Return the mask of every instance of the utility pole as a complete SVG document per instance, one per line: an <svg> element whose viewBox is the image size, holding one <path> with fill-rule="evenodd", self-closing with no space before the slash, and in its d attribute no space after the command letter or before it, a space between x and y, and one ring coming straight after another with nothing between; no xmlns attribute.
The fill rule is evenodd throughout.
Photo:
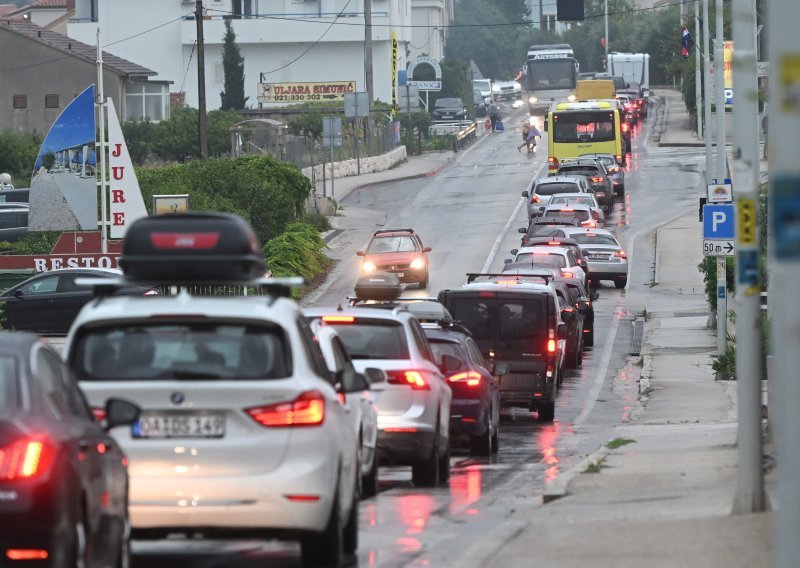
<svg viewBox="0 0 800 568"><path fill-rule="evenodd" d="M606 72L610 71L607 68L609 43L608 32L608 0L604 0L604 21L605 31L604 29L605 37L604 35L605 43L605 60ZM540 0L540 5L542 1Z"/></svg>
<svg viewBox="0 0 800 568"><path fill-rule="evenodd" d="M762 412L761 408L762 352L760 291L759 206L759 164L760 156L757 94L756 35L755 0L732 0L733 37L735 48L733 55L733 83L736 87L736 102L733 108L734 161L733 178L737 216L736 235L736 334L737 338L736 361L738 421L738 459L736 495L733 509L736 514L764 511L764 487L762 457Z"/></svg>
<svg viewBox="0 0 800 568"><path fill-rule="evenodd" d="M700 9L699 2L695 2L695 11L694 15L695 25L695 33L693 41L694 45L695 57L695 106L696 114L697 134L699 138L703 138L704 134L703 129L703 121L701 105L702 98L701 89L701 68L700 51L698 48L697 42L700 36L700 16L699 11Z"/></svg>
<svg viewBox="0 0 800 568"><path fill-rule="evenodd" d="M800 4L795 0L770 0L768 9L769 49L771 90L770 95L769 158L770 208L772 212L774 243L771 260L773 267L768 300L776 305L771 336L777 343L774 349L774 379L776 383L776 400L769 403L776 406L777 480L777 500L779 504L776 520L776 567L787 568L795 566L800 555L800 490L800 452L796 446L797 437L800 432L800 415L796 411L800 396L800 381L798 377L800 362L800 310L796 302L792 302L800 275L800 245L797 238L800 191L800 162L794 149L800 147L800 106L796 94L800 85L797 71L800 66L800 35L797 30L797 23L800 19Z"/></svg>
<svg viewBox="0 0 800 568"><path fill-rule="evenodd" d="M100 180L99 180L101 217L100 221L101 237L101 252L105 255L108 251L108 214L106 172L106 150L107 146L106 139L106 114L107 110L104 92L104 66L102 53L100 28L98 26L96 34L97 58L96 62L97 70L97 88L95 104L98 111L98 128L99 134L98 147L100 171Z"/></svg>
<svg viewBox="0 0 800 568"><path fill-rule="evenodd" d="M716 0L716 15L715 71L717 129L716 134L716 171L717 183L723 183L726 176L726 141L725 110L723 37L723 0ZM717 345L718 355L722 355L727 350L727 297L726 256L718 256L717 261Z"/></svg>
<svg viewBox="0 0 800 568"><path fill-rule="evenodd" d="M199 113L199 139L201 159L206 159L208 156L208 139L206 109L206 89L205 76L204 53L203 18L203 5L202 0L196 0L195 18L196 22L197 38L197 50Z"/></svg>
<svg viewBox="0 0 800 568"><path fill-rule="evenodd" d="M704 72L704 94L703 98L704 108L703 114L704 118L705 147L706 161L706 184L710 184L713 176L712 171L713 162L712 155L712 146L711 103L712 97L710 67L710 51L709 12L709 0L703 0L703 50Z"/></svg>
<svg viewBox="0 0 800 568"><path fill-rule="evenodd" d="M365 45L364 49L365 65L365 72L366 90L368 94L369 108L371 113L374 101L373 82L373 64L372 41L372 0L364 0Z"/></svg>

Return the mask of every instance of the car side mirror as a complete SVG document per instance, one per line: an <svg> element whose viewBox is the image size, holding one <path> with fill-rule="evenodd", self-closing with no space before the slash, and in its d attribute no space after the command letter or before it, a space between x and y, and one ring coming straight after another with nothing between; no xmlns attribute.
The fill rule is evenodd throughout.
<svg viewBox="0 0 800 568"><path fill-rule="evenodd" d="M568 328L566 324L563 323L558 325L558 338L561 339L567 339L568 337Z"/></svg>
<svg viewBox="0 0 800 568"><path fill-rule="evenodd" d="M360 250L356 252L356 256L365 256L365 251L361 250Z"/></svg>
<svg viewBox="0 0 800 568"><path fill-rule="evenodd" d="M24 296L24 292L20 289L18 289L13 292L13 296L19 298L23 297Z"/></svg>
<svg viewBox="0 0 800 568"><path fill-rule="evenodd" d="M424 247L422 251L424 253L428 253L432 251L431 247Z"/></svg>
<svg viewBox="0 0 800 568"><path fill-rule="evenodd" d="M504 362L499 362L494 365L494 370L493 374L498 377L509 374L508 363Z"/></svg>
<svg viewBox="0 0 800 568"><path fill-rule="evenodd" d="M514 261L511 259L506 258L508 259L504 259L503 263L504 263L505 265L510 264Z"/></svg>
<svg viewBox="0 0 800 568"><path fill-rule="evenodd" d="M529 198L530 195L528 191L526 190L521 193L522 197Z"/></svg>
<svg viewBox="0 0 800 568"><path fill-rule="evenodd" d="M387 378L385 372L377 368L371 367L365 369L364 374L370 383L379 383L386 382Z"/></svg>
<svg viewBox="0 0 800 568"><path fill-rule="evenodd" d="M364 375L360 373L352 371L345 371L342 382L343 388L343 392L347 393L362 392L370 389L370 383Z"/></svg>
<svg viewBox="0 0 800 568"><path fill-rule="evenodd" d="M141 411L138 406L125 400L115 398L111 398L106 401L105 408L106 417L105 424L105 428L107 431L119 426L125 426L134 424L138 419Z"/></svg>
<svg viewBox="0 0 800 568"><path fill-rule="evenodd" d="M519 227L521 228L518 228L518 233L525 234L527 233L527 228L523 227Z"/></svg>
<svg viewBox="0 0 800 568"><path fill-rule="evenodd" d="M443 372L447 374L458 370L462 368L464 364L460 358L451 355L445 354L442 356L442 360L440 368Z"/></svg>
<svg viewBox="0 0 800 568"><path fill-rule="evenodd" d="M599 293L595 291L594 291L590 293L590 299L593 301L597 300L599 297Z"/></svg>
<svg viewBox="0 0 800 568"><path fill-rule="evenodd" d="M512 249L511 248L510 252L512 255L516 255L518 253L518 249L516 248Z"/></svg>

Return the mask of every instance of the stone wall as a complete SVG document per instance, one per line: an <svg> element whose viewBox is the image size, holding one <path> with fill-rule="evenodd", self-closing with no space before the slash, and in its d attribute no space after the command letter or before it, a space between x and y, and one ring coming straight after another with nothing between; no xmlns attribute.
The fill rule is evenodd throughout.
<svg viewBox="0 0 800 568"><path fill-rule="evenodd" d="M371 157L361 158L360 163L360 174L385 171L406 160L407 156L406 146L402 145L391 151L381 155ZM339 178L358 175L358 168L356 158L333 163L333 178ZM319 165L311 167L303 168L300 172L313 181L312 183L317 180L321 180L323 175L322 170L323 165ZM331 164L326 164L326 176L329 180L331 176Z"/></svg>

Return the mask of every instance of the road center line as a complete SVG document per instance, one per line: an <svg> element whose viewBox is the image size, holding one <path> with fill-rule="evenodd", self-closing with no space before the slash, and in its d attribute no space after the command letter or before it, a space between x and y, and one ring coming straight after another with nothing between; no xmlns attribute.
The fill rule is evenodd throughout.
<svg viewBox="0 0 800 568"><path fill-rule="evenodd" d="M519 201L502 229L498 235L495 242L490 251L486 261L481 269L481 273L486 273L489 271L492 264L502 243L505 239L511 226L525 203L525 199L524 198ZM542 164L542 165L534 177L534 179L540 177L547 164Z"/></svg>

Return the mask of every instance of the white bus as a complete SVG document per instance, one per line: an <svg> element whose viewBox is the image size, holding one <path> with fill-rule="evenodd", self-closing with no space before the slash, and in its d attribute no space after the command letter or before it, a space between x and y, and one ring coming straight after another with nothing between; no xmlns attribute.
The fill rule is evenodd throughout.
<svg viewBox="0 0 800 568"><path fill-rule="evenodd" d="M552 103L559 100L574 100L574 94L579 66L574 57L573 49L567 44L553 44L551 45L533 45L528 48L525 66L523 70L523 81L530 113L545 114Z"/></svg>
<svg viewBox="0 0 800 568"><path fill-rule="evenodd" d="M645 98L649 98L649 54L643 53L621 53L613 52L608 54L607 63L607 71L610 76L620 76L624 78L627 83L636 83L640 85Z"/></svg>

